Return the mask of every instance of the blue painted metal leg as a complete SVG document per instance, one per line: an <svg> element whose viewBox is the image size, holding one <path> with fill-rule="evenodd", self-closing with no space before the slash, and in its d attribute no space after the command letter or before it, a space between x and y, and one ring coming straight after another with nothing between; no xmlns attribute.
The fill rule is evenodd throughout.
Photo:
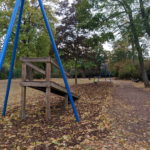
<svg viewBox="0 0 150 150"><path fill-rule="evenodd" d="M15 62L16 56L18 45L19 35L21 23L22 15L23 14L24 2L26 0L21 0L21 4L20 11L19 15L17 28L16 30L16 34L14 42L14 47L12 56L10 68L8 80L7 86L6 93L4 101L3 111L2 116L5 116L6 114L6 112L8 100L10 90L12 77L13 75L14 64Z"/></svg>
<svg viewBox="0 0 150 150"><path fill-rule="evenodd" d="M52 46L54 50L57 61L60 68L61 73L64 80L64 81L67 91L69 97L73 110L76 120L77 121L79 122L80 120L78 113L76 109L76 107L74 103L74 102L70 89L67 79L62 63L59 55L58 52L55 41L53 35L49 22L47 17L46 12L43 5L42 0L38 0L39 2L40 7L43 15L44 19L48 32L50 39L52 43Z"/></svg>
<svg viewBox="0 0 150 150"><path fill-rule="evenodd" d="M16 0L16 2L13 13L12 14L9 26L7 32L3 47L1 51L0 52L0 71L1 71L4 60L8 46L11 35L15 21L17 14L20 4L20 0Z"/></svg>

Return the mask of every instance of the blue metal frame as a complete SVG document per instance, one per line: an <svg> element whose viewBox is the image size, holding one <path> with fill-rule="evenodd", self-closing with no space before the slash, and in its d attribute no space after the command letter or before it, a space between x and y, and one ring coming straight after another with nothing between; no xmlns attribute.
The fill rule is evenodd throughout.
<svg viewBox="0 0 150 150"><path fill-rule="evenodd" d="M24 2L26 0L21 0L21 4L20 11L19 15L18 22L16 30L16 34L14 42L14 47L11 61L9 74L7 86L6 93L4 101L3 112L2 111L2 116L5 116L6 114L6 112L8 100L10 90L12 78L13 75L14 65L16 57L17 50L18 46L19 35L21 23L22 15L23 14Z"/></svg>
<svg viewBox="0 0 150 150"><path fill-rule="evenodd" d="M77 122L81 121L80 120L78 113L76 109L76 106L75 106L71 91L69 86L65 72L60 58L56 45L52 31L49 23L48 18L46 14L46 12L43 5L42 0L38 0L39 2L39 3L43 16L46 26L46 27L48 31L48 32L52 45L57 61L60 68L61 73L64 80L65 85L67 90L68 95L72 106L75 117Z"/></svg>
<svg viewBox="0 0 150 150"><path fill-rule="evenodd" d="M6 36L2 50L1 52L0 50L0 71L1 71L3 63L4 63L4 60L7 50L10 38L12 33L13 27L15 23L15 21L17 14L20 4L20 0L16 0L16 3L12 14L9 26L7 32Z"/></svg>
<svg viewBox="0 0 150 150"><path fill-rule="evenodd" d="M80 120L78 113L76 109L72 95L67 79L62 63L57 49L53 34L47 17L42 0L38 0L43 16L48 32L54 51L58 64L60 68L61 73L64 80L64 81L67 91L72 107L74 114L75 117L77 122L81 121ZM5 98L4 102L4 106L2 115L5 116L6 112L7 105L11 83L13 73L14 63L16 58L16 54L18 45L19 35L21 22L22 16L23 11L24 3L25 0L21 0L21 7L19 15L18 23L16 33L16 37L15 37L13 53L11 63L9 75L8 81ZM8 45L13 28L17 14L20 4L20 0L16 0L16 2L13 13L12 14L11 20L8 29L4 43L4 45L2 50L0 53L0 71L1 71L5 56L7 51Z"/></svg>

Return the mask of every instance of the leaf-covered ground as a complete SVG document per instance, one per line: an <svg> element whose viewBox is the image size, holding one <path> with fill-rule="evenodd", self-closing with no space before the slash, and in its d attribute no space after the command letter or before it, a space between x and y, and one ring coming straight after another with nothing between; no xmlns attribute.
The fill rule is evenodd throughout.
<svg viewBox="0 0 150 150"><path fill-rule="evenodd" d="M27 120L21 121L19 117L20 107L16 104L10 107L9 106L7 117L0 120L0 149L16 149L20 150L26 149L43 150L48 149L52 150L59 149L57 150L65 149L97 149L104 146L100 142L104 139L110 134L111 130L111 122L107 114L108 109L111 97L111 90L113 86L109 81L108 83L101 82L97 83L84 84L72 87L73 91L77 93L81 97L76 103L81 119L80 123L75 122L72 110L70 105L64 110L64 100L63 98L52 95L51 101L52 103L51 107L52 111L52 118L48 123L45 119L45 113L44 96L42 95L37 97L33 95L28 99L28 103L27 108L28 115ZM94 144L97 140L98 145Z"/></svg>
<svg viewBox="0 0 150 150"><path fill-rule="evenodd" d="M150 150L150 94L148 90L143 88L136 88L139 87L137 83L136 87L135 88L135 83L122 81L116 84L115 85L112 94L113 100L109 111L110 117L111 118L113 118L112 125L112 131L110 137L110 141L113 141L111 145L112 148L113 146L115 150L145 150ZM107 141L109 141L108 138Z"/></svg>
<svg viewBox="0 0 150 150"><path fill-rule="evenodd" d="M111 82L87 83L94 81L83 80L82 83L76 86L72 86L72 90L78 94L81 98L75 102L81 118L81 123L75 122L72 110L70 105L64 110L64 98L52 95L51 100L52 118L48 123L45 119L45 113L44 94L30 89L27 96L28 101L27 108L28 115L26 120L21 121L19 117L20 107L18 98L20 94L17 80L12 89L16 89L15 93L11 93L10 99L12 99L12 103L9 104L9 107L7 117L0 120L0 150L71 150L150 150L150 95L149 90L146 90L135 84L130 81L114 81ZM0 97L3 95L0 92Z"/></svg>

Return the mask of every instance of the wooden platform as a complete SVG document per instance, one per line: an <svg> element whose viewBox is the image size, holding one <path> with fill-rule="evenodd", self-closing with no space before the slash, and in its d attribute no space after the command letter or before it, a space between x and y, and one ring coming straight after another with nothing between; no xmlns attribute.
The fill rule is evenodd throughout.
<svg viewBox="0 0 150 150"><path fill-rule="evenodd" d="M67 94L66 88L54 82L50 81L49 82L45 81L27 81L25 82L21 82L21 86L25 87L29 87L43 92L46 92L46 88L49 87L51 88L51 93L56 94L60 96L66 96ZM78 97L75 93L72 93L72 95L74 99L75 100L79 99L79 95Z"/></svg>
<svg viewBox="0 0 150 150"><path fill-rule="evenodd" d="M52 76L51 75L51 65L54 65L58 70L59 68L59 67L57 63L51 58L49 57L44 58L40 57L42 58L21 58L22 66L22 80L20 84L21 84L21 118L24 119L26 118L26 91L27 87L29 87L40 91L45 92L45 111L46 119L49 120L51 115L50 106L50 101L51 93L61 96L66 97L64 98L65 102L65 107L67 106L69 102L66 88L56 83L51 81ZM33 78L33 70L45 76L45 80L43 81L35 81ZM74 100L77 100L79 98L76 94L72 93L72 96ZM44 70L38 66L38 63L43 63L44 66L45 63L45 67L43 66ZM66 75L68 75L69 77L69 75L66 71Z"/></svg>

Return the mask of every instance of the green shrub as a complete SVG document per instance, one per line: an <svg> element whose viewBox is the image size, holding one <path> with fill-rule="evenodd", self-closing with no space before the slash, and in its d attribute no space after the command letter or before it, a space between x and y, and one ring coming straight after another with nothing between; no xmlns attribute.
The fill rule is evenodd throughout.
<svg viewBox="0 0 150 150"><path fill-rule="evenodd" d="M140 72L139 65L137 63L133 64L134 63L130 60L127 60L123 62L118 62L114 64L113 63L110 67L110 69L113 75L120 78L121 79L128 79L133 78L137 79L135 78L140 78Z"/></svg>
<svg viewBox="0 0 150 150"><path fill-rule="evenodd" d="M9 65L5 64L4 64L0 73L0 79L7 79L9 74L9 69L10 69ZM20 78L21 76L21 68L14 68L13 77L14 78Z"/></svg>
<svg viewBox="0 0 150 150"><path fill-rule="evenodd" d="M21 68L14 68L13 78L21 78Z"/></svg>
<svg viewBox="0 0 150 150"><path fill-rule="evenodd" d="M6 64L4 64L0 73L0 79L7 79L8 78L9 66Z"/></svg>
<svg viewBox="0 0 150 150"><path fill-rule="evenodd" d="M119 71L119 78L123 79L138 78L139 78L140 74L138 70L135 66L131 61L126 61L128 62L123 63L120 68Z"/></svg>

